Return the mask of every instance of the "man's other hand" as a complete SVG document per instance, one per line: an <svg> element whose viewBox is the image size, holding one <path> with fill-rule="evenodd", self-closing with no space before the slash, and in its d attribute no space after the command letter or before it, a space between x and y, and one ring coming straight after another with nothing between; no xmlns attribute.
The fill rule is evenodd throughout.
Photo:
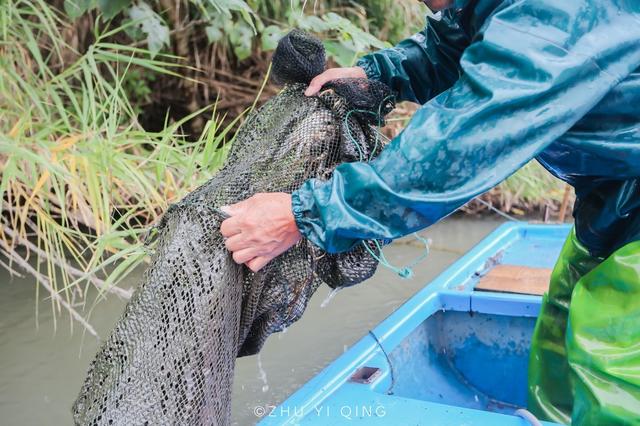
<svg viewBox="0 0 640 426"><path fill-rule="evenodd" d="M284 193L259 193L241 202L220 208L226 213L232 216L222 222L220 230L225 240L225 247L233 253L233 258L236 263L247 265L252 271L256 272L262 268L270 261L288 249L300 240L301 236L292 213L291 200L291 195Z"/></svg>
<svg viewBox="0 0 640 426"><path fill-rule="evenodd" d="M335 68L331 68L316 76L310 83L305 92L305 96L312 96L318 93L324 84L330 81L343 78L367 78L366 74L362 68L355 66L356 67Z"/></svg>

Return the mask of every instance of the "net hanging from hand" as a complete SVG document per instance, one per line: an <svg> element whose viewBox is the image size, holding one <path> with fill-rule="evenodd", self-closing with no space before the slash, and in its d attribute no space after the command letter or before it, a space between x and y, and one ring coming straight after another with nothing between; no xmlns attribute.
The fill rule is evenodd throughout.
<svg viewBox="0 0 640 426"><path fill-rule="evenodd" d="M306 97L303 92L310 80L325 69L325 56L321 41L295 29L279 43L272 62L274 79L286 87L250 116L239 130L224 167L206 183L169 208L158 225L153 256L144 278L112 332L91 363L85 382L73 407L74 422L83 425L212 425L230 424L230 401L235 358L258 353L269 335L282 330L300 318L315 290L323 283L335 288L357 284L370 277L378 263L362 244L342 254L327 254L304 239L256 273L234 263L225 246L218 227L224 218L218 207L241 201L258 192L293 192L308 178L328 179L336 165L374 156L381 150L372 124L381 124L394 105L389 89L381 83L364 79L347 79L334 81L316 97ZM369 113L348 114L355 109Z"/></svg>

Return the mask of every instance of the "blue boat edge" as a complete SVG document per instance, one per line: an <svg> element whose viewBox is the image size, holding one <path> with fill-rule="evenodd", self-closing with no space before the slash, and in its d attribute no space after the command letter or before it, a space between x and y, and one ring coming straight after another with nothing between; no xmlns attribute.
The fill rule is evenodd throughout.
<svg viewBox="0 0 640 426"><path fill-rule="evenodd" d="M259 425L296 425L351 424L359 422L384 425L424 424L443 425L528 425L528 421L514 414L518 404L498 407L481 392L472 390L478 385L469 385L471 392L451 389L460 386L450 372L441 377L440 371L432 369L452 364L437 351L447 351L448 343L434 352L434 342L417 342L418 348L411 348L425 358L432 370L413 375L408 366L413 362L411 354L402 354L402 344L414 346L411 335L419 332L428 323L449 327L443 334L445 340L457 333L448 331L465 322L465 315L480 318L484 327L521 332L519 348L514 349L517 355L509 358L509 365L520 378L526 377L526 369L522 372L525 355L522 347L540 309L541 297L520 294L473 291L482 271L497 263L551 269L570 230L570 225L544 225L510 221L500 226L404 303L400 307L278 406L269 407ZM492 357L503 357L491 350L493 344L475 346L474 351L485 353L486 368L491 368ZM357 383L351 377L363 367L367 367L376 374ZM466 346L476 337L466 331L454 338L464 340ZM497 342L503 352L511 351L512 342ZM522 399L522 383L515 383L520 404ZM456 348L462 356L456 358L469 359L466 349ZM412 389L421 378L425 389ZM500 379L499 375L485 377L490 382ZM397 392L401 381L405 382L405 391ZM502 377L505 389L512 380ZM397 370L409 370L401 378ZM547 426L555 423L541 422Z"/></svg>

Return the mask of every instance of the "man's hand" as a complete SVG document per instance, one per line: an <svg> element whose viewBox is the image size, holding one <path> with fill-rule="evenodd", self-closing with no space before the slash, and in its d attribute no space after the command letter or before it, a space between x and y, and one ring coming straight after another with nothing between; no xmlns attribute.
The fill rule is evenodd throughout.
<svg viewBox="0 0 640 426"><path fill-rule="evenodd" d="M301 236L292 213L291 204L291 195L284 193L259 193L245 200L230 206L220 208L231 217L222 222L220 230L225 240L225 247L233 253L233 258L236 263L244 263L254 272L258 271L274 258L284 252L300 240Z"/></svg>
<svg viewBox="0 0 640 426"><path fill-rule="evenodd" d="M316 76L310 83L305 92L305 96L313 96L319 92L323 85L330 81L342 78L367 78L366 74L362 68L355 66L356 67L335 68L331 68Z"/></svg>

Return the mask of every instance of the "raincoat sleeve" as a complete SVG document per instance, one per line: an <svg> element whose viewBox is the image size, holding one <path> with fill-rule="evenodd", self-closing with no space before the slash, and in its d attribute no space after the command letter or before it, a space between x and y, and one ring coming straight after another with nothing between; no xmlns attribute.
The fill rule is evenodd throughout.
<svg viewBox="0 0 640 426"><path fill-rule="evenodd" d="M308 180L292 196L292 208L296 223L304 236L328 252L345 251L362 239L394 239L433 224L476 196L505 179L566 131L595 105L608 91L640 65L640 31L638 7L630 2L620 3L628 10L621 10L610 1L575 1L559 2L550 1L518 2L502 9L487 20L477 36L461 57L462 76L450 89L442 93L418 110L404 131L389 144L377 159L369 163L341 164L328 181Z"/></svg>
<svg viewBox="0 0 640 426"><path fill-rule="evenodd" d="M357 65L363 68L368 78L382 81L394 90L398 99L423 104L434 96L450 87L460 76L459 61L464 49L469 43L468 37L458 22L458 16L451 11L445 11L440 19L428 18L426 28L393 47L377 51L363 57L358 61Z"/></svg>

